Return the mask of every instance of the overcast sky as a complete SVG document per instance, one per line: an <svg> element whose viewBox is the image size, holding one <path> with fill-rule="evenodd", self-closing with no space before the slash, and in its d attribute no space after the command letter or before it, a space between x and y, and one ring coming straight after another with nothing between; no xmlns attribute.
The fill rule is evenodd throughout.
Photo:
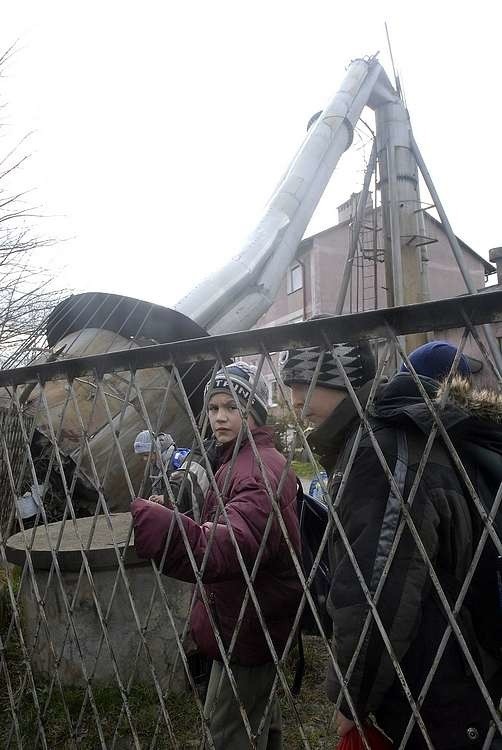
<svg viewBox="0 0 502 750"><path fill-rule="evenodd" d="M379 51L382 64L392 75L384 29L387 20L415 134L456 233L487 258L488 248L502 243L500 220L501 116L500 3L479 2L472 4L429 2L324 2L320 0L252 0L159 2L20 0L3 3L0 45L4 50L17 40L17 52L5 68L2 82L3 152L27 132L34 131L24 148L33 155L12 187L35 188L29 200L51 218L34 221L38 233L67 239L48 252L47 261L64 267L60 284L83 290L119 292L171 306L197 282L238 251L301 142L309 116L325 106L339 86L350 59ZM342 160L307 233L324 228L336 222L336 206L362 183L363 151L357 148Z"/></svg>

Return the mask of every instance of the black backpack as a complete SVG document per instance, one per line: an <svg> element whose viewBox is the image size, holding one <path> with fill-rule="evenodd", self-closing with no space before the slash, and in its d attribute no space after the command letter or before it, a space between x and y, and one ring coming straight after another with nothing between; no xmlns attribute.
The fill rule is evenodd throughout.
<svg viewBox="0 0 502 750"><path fill-rule="evenodd" d="M297 504L297 511L299 519L302 559L302 567L306 580L310 576L328 521L328 509L322 501L304 493L301 483L298 479ZM321 557L309 590L321 624L327 638L331 638L332 630L332 622L327 611L327 601L330 585L330 574L328 544L326 544ZM295 674L291 691L294 696L299 694L305 669L305 661L302 634L319 635L319 630L310 606L307 600L303 610L298 630L298 657L295 669Z"/></svg>
<svg viewBox="0 0 502 750"><path fill-rule="evenodd" d="M328 510L324 502L303 492L303 487L299 486L297 496L297 508L300 530L303 571L307 580L311 573L315 558L318 552L328 521ZM331 637L332 631L332 622L326 608L330 585L330 573L328 547L328 542L324 548L316 571L310 587L310 592L326 637ZM319 631L309 603L306 602L301 621L302 632L312 635L318 635Z"/></svg>

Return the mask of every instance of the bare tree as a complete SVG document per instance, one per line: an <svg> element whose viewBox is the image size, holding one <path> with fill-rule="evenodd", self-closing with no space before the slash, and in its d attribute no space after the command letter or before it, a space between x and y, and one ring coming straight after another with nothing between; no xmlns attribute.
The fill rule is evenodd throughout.
<svg viewBox="0 0 502 750"><path fill-rule="evenodd" d="M39 346L43 333L43 323L49 313L60 300L68 294L67 290L57 289L55 285L55 272L43 266L39 259L41 248L54 244L54 240L39 236L34 230L34 224L42 217L36 208L27 204L29 191L17 192L12 190L13 178L18 176L29 155L18 155L26 137L0 160L0 367L12 366L29 361ZM2 77L4 68L14 49L10 48L0 58L0 77Z"/></svg>
<svg viewBox="0 0 502 750"><path fill-rule="evenodd" d="M54 276L49 270L40 266L33 257L32 250L43 246L49 242L35 237L26 238L27 230L12 230L8 225L12 215L7 218L0 204L0 363L3 365L21 362L21 353L24 352L22 359L26 360L36 344L34 337L38 340L44 321L49 313L66 293L54 288Z"/></svg>

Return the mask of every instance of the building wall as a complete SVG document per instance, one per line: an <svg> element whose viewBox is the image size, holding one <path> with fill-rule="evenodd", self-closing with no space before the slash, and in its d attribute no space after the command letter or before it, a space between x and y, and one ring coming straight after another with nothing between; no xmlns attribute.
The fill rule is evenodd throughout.
<svg viewBox="0 0 502 750"><path fill-rule="evenodd" d="M298 259L304 268L303 289L288 293L288 282L285 276L275 302L258 322L256 327L284 324L295 320L301 315L307 318L319 314L334 314L348 252L350 237L350 223L344 222L314 236L300 245ZM466 292L466 288L445 234L440 226L427 215L426 220L426 234L432 241L428 248L429 259L427 265L431 300L452 297ZM359 269L359 286L356 280L356 269L354 264L351 282L343 308L343 312L354 312L363 309L362 292L362 273ZM376 306L373 292L367 294L365 309L386 306L386 284L384 263L380 261L377 265L377 302ZM485 286L485 266L481 260L464 248L463 258L477 289ZM366 285L368 289L373 276L367 272Z"/></svg>
<svg viewBox="0 0 502 750"><path fill-rule="evenodd" d="M426 221L426 233L430 237L438 241L428 246L429 259L428 264L428 271L431 299L438 299L456 296L460 294L466 293L466 288L461 274L445 234L440 225L427 216ZM485 270L481 261L469 251L464 249L463 258L477 289L482 289L485 285Z"/></svg>
<svg viewBox="0 0 502 750"><path fill-rule="evenodd" d="M291 267L283 280L275 302L258 322L256 328L296 322L321 314L334 314L346 262L350 240L351 225L349 221L345 221L303 241L300 245L295 263L300 263L303 269L303 288L291 292L288 280ZM465 284L441 225L425 213L425 234L432 240L428 247L427 271L431 300L453 297L466 292ZM359 255L359 271L354 264L350 285L343 308L344 313L387 307L387 294L383 256L380 251L380 261L376 263L377 291L376 305L374 291L374 264L369 264L364 272L361 268L361 260ZM463 258L477 289L484 288L486 268L482 260L470 251L461 243ZM466 352L479 359L484 359L470 336L466 346ZM461 331L443 332L437 335L455 343L460 341ZM265 365L262 371L269 381L272 393L274 378L269 367ZM372 212L366 216L365 225L369 228L372 224ZM379 228L377 244L382 252L382 232ZM381 213L378 208L377 227L381 227ZM373 239L368 228L368 241Z"/></svg>

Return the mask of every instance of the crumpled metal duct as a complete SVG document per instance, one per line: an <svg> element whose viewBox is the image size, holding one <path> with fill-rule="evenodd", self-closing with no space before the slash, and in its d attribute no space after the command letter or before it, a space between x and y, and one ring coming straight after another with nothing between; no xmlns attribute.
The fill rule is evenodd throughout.
<svg viewBox="0 0 502 750"><path fill-rule="evenodd" d="M113 431L117 434L133 486L139 488L144 472L144 465L133 451L134 438L139 431L147 427L139 405L137 391L141 392L153 429L158 432L167 431L175 435L179 445L192 445L192 430L177 382L171 382L170 396L162 410L158 393L164 393L170 378L169 368L158 367L138 370L131 388L131 372L103 374L102 384L112 421L111 425L103 399L96 397L96 378L78 378L73 384L79 415L72 400L68 400L68 383L62 379L46 383L44 389L51 425L38 387L28 392L24 407L26 414L35 418L38 430L50 441L51 430L59 436L58 443L61 451L73 466L79 466L80 485L77 489L77 506L93 513L97 498L89 454L81 445L80 417L86 426L92 456L110 511L127 510L131 498L119 460L110 450L113 440ZM40 357L32 364L56 357L65 359L208 335L203 329L179 312L128 297L99 293L86 293L68 298L55 309L47 321L47 337L51 352ZM203 388L211 371L209 363L199 363L180 368L183 383L195 415L201 410L203 402Z"/></svg>

